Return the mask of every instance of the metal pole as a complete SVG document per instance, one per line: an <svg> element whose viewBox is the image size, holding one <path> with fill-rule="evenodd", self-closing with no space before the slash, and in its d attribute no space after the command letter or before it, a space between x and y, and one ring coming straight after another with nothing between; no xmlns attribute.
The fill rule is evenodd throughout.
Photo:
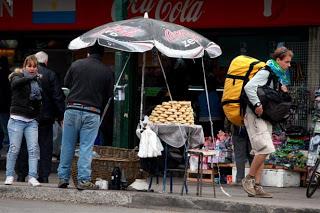
<svg viewBox="0 0 320 213"><path fill-rule="evenodd" d="M131 122L134 114L132 109L134 102L134 97L132 94L133 88L133 84L132 65L130 65L131 59L126 69L125 67L124 77L120 80L118 89L123 89L124 98L115 98L114 103L114 114L113 137L113 146L126 148L133 147L133 141L132 136L134 127L132 126L133 122ZM127 14L128 0L115 0L115 17L116 21L123 20L127 18ZM125 62L128 56L128 53L117 51L115 54L115 79L118 79Z"/></svg>

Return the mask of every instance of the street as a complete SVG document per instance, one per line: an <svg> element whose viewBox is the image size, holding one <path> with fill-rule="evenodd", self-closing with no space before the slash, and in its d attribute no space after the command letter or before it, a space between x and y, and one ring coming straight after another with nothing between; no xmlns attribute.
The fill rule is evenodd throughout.
<svg viewBox="0 0 320 213"><path fill-rule="evenodd" d="M195 212L193 213L200 212L198 213L214 212L212 211L203 211L193 210L187 211L184 209L176 209L172 208L168 209L157 209L159 210L147 209L130 208L120 207L115 207L100 205L78 204L63 202L56 202L42 201L28 200L0 199L0 213L18 213L22 212L27 213L44 213L42 212L51 213L58 213L56 212L62 213L66 212L71 213L69 212L86 213L90 212L99 213L103 213L107 212L114 213L147 213L182 212Z"/></svg>

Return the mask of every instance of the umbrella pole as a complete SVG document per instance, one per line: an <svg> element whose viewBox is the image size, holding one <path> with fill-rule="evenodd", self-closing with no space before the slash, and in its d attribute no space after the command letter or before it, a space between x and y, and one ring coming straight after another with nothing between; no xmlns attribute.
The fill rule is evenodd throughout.
<svg viewBox="0 0 320 213"><path fill-rule="evenodd" d="M201 58L202 60L202 68L203 72L204 82L206 97L208 111L210 123L210 129L212 138L214 138L213 125L211 114L211 112L209 98L207 86L206 77L205 73L204 64L203 57ZM214 146L215 148L215 143L213 139Z"/></svg>
<svg viewBox="0 0 320 213"><path fill-rule="evenodd" d="M164 77L165 82L169 95L171 102L173 99L172 98L171 91L170 91L166 76L162 63L161 59L160 58L159 53L157 50L157 55L161 69Z"/></svg>
<svg viewBox="0 0 320 213"><path fill-rule="evenodd" d="M143 56L142 72L141 90L141 97L140 101L141 99L140 106L140 122L142 122L143 118L143 103L144 93L144 89L145 73L146 58L146 54L144 51Z"/></svg>
<svg viewBox="0 0 320 213"><path fill-rule="evenodd" d="M131 54L130 53L119 76L113 90L113 94L115 93L116 89L117 88L119 84L125 69L130 58ZM109 107L112 99L113 97L112 95L108 100L106 105L103 111L103 113L100 120L100 125L98 126L101 126L102 122Z"/></svg>
<svg viewBox="0 0 320 213"><path fill-rule="evenodd" d="M212 140L215 148L214 134L213 131L213 124L211 116L210 104L209 99L207 86L205 72L204 65L204 61L202 56L202 66L204 81L205 90L207 102L208 111L209 115L210 123L210 127L212 138ZM219 163L216 163L217 167L217 170L219 179L218 183L220 186L221 191L227 196L230 197L232 196L226 192L222 186L220 181L221 177ZM214 197L216 197L215 194L215 187L214 190Z"/></svg>

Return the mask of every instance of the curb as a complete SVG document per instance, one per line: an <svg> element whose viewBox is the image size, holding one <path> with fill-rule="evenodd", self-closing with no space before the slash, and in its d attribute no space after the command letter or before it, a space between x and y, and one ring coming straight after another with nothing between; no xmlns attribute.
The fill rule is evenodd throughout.
<svg viewBox="0 0 320 213"><path fill-rule="evenodd" d="M137 192L129 191L117 191L105 190L97 191L89 190L79 191L72 188L66 189L62 189L45 186L41 187L31 187L24 185L11 185L13 186L0 185L0 198L52 201L92 204L106 205L130 207L150 209L172 207L177 208L197 210L204 210L230 212L257 212L280 213L290 212L291 213L310 212L308 213L320 212L320 209L305 208L301 209L294 208L283 206L264 205L260 204L245 202L239 202L214 198L209 198L185 196L156 193Z"/></svg>

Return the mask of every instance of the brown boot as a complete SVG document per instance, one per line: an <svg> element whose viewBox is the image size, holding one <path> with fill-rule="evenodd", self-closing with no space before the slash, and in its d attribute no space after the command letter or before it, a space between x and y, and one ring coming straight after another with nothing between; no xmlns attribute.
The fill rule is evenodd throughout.
<svg viewBox="0 0 320 213"><path fill-rule="evenodd" d="M252 177L248 175L246 177L242 179L242 185L243 189L247 192L249 196L252 195L250 196L254 196L256 195L256 191L254 187L255 185L255 179Z"/></svg>
<svg viewBox="0 0 320 213"><path fill-rule="evenodd" d="M264 191L263 187L259 185L255 185L254 188L256 193L255 196L251 195L248 194L249 197L266 198L271 198L274 196L270 193L268 193Z"/></svg>

